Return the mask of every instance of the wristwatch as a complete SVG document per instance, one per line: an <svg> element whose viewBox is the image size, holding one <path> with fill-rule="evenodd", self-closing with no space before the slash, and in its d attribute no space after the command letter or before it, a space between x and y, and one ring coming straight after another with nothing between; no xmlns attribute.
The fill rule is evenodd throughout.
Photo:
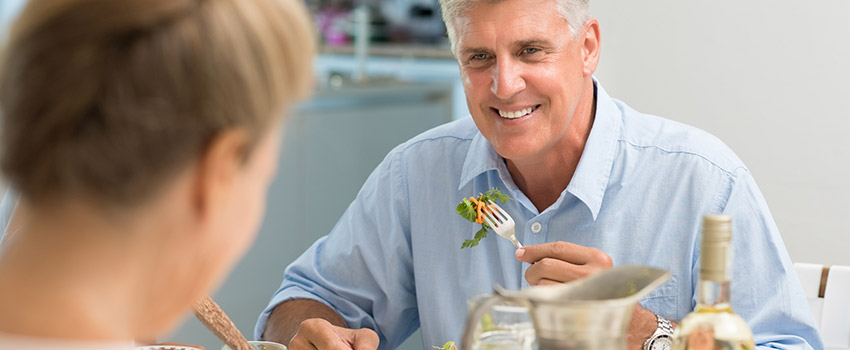
<svg viewBox="0 0 850 350"><path fill-rule="evenodd" d="M643 350L670 350L672 346L672 337L674 329L670 321L656 314L658 324L657 328L653 334L647 339L643 345Z"/></svg>

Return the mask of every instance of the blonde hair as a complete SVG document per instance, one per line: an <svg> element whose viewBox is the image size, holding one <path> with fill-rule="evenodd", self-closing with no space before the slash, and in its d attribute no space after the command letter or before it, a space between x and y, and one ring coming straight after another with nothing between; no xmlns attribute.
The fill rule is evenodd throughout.
<svg viewBox="0 0 850 350"><path fill-rule="evenodd" d="M200 156L214 135L231 128L245 129L256 141L288 105L307 95L312 85L312 60L315 50L314 32L306 9L300 0L30 0L13 26L0 70L0 103L2 107L0 166L10 184L32 201L81 195L106 204L128 205L141 199Z"/></svg>
<svg viewBox="0 0 850 350"><path fill-rule="evenodd" d="M466 16L468 11L475 5L483 2L492 3L497 3L509 0L439 0L442 16L445 23L451 46L451 51L456 55L457 32L455 26L455 21ZM571 35L575 37L581 28L590 17L589 10L589 0L555 0L559 14L566 20L569 27Z"/></svg>

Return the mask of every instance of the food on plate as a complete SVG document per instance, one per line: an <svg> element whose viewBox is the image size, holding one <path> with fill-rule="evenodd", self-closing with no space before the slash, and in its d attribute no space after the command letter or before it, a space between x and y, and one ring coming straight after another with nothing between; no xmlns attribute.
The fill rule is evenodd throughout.
<svg viewBox="0 0 850 350"><path fill-rule="evenodd" d="M473 239L466 239L462 244L461 249L469 247L473 247L478 245L481 239L486 238L490 228L488 224L484 222L484 217L485 213L491 211L486 205L487 202L499 203L503 204L512 198L507 195L501 193L498 189L494 188L478 196L477 198L473 197L465 198L457 206L456 211L458 214L469 221L483 225L474 235Z"/></svg>
<svg viewBox="0 0 850 350"><path fill-rule="evenodd" d="M457 346L456 346L454 341L448 341L441 347L435 346L431 346L436 349L449 350L457 350Z"/></svg>

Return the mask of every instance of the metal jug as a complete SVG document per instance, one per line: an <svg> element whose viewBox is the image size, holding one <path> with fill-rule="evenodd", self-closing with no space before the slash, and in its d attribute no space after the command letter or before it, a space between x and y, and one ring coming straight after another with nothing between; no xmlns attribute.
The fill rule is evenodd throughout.
<svg viewBox="0 0 850 350"><path fill-rule="evenodd" d="M635 304L642 298L669 279L670 275L667 271L643 266L623 265L568 283L550 286L536 286L517 291L508 291L496 285L493 295L479 299L471 309L466 321L461 345L463 350L506 349L530 350L535 347L540 350L627 350L626 334ZM482 318L506 304L525 307L533 325L534 341L505 342L500 345L484 344L480 341Z"/></svg>

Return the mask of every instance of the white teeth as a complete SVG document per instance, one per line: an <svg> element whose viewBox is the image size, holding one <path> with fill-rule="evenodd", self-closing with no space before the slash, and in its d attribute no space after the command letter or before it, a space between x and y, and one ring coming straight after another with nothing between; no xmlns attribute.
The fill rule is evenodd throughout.
<svg viewBox="0 0 850 350"><path fill-rule="evenodd" d="M498 111L501 117L508 119L515 119L526 115L530 113L534 110L534 107L530 107L517 111L511 112L507 112L500 110Z"/></svg>

